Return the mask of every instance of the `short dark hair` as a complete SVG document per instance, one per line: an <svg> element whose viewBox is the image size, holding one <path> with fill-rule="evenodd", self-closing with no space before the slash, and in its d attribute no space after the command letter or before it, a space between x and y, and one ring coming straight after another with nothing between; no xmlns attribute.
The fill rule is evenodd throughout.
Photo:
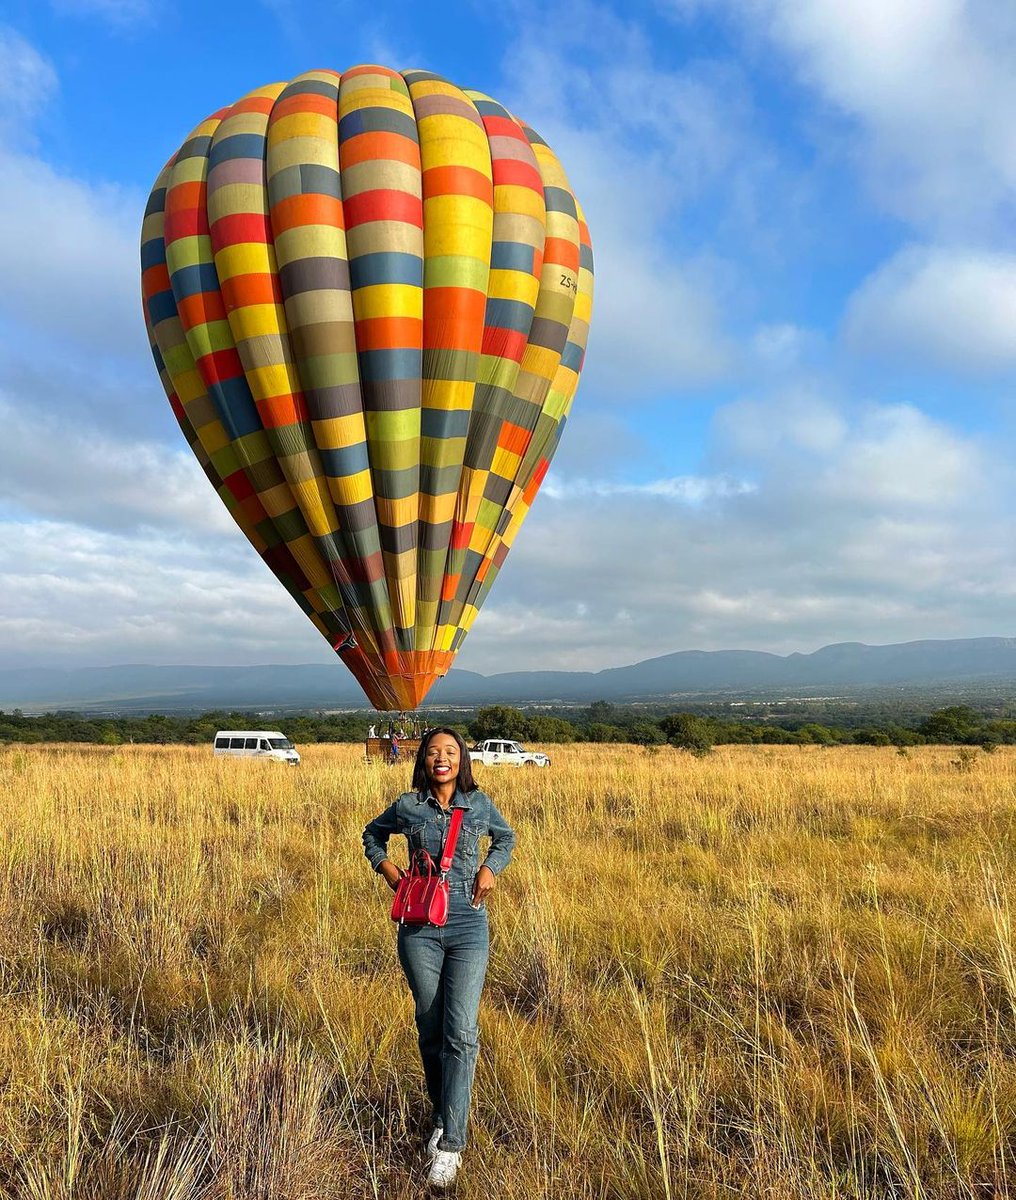
<svg viewBox="0 0 1016 1200"><path fill-rule="evenodd" d="M421 793L425 792L430 785L426 774L425 765L426 754L430 742L437 734L444 734L453 738L457 744L460 755L459 773L456 784L458 790L464 793L469 793L478 790L472 772L469 751L462 737L455 729L448 727L436 727L426 731L421 739L414 766L412 781L412 788Z"/></svg>

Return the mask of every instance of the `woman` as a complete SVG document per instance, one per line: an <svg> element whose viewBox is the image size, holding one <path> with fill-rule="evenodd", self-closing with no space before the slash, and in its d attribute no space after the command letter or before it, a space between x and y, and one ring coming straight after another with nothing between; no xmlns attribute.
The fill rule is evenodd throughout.
<svg viewBox="0 0 1016 1200"><path fill-rule="evenodd" d="M448 918L445 926L399 925L398 955L415 1002L415 1016L426 1084L433 1112L433 1128L426 1144L430 1162L429 1184L447 1188L456 1178L465 1144L471 1090L478 1048L477 1013L488 960L489 936L485 901L511 856L516 836L492 802L474 783L468 751L460 735L450 728L435 728L424 735L415 761L412 792L405 793L364 829L363 842L368 860L394 891L403 873L387 856L389 836L396 833L406 835L410 850L425 849L439 862L453 807L463 809L462 823L449 875L450 895ZM479 858L481 836L492 839L482 864Z"/></svg>

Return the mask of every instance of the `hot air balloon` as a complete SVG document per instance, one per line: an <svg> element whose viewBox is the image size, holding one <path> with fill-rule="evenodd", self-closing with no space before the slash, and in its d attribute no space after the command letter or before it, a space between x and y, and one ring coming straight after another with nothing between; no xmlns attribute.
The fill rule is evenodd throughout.
<svg viewBox="0 0 1016 1200"><path fill-rule="evenodd" d="M339 73L323 70L258 89L199 124L158 176L145 213L141 249L143 306L156 364L177 420L211 483L249 541L345 663L377 709L414 710L460 649L535 498L563 430L582 368L592 301L592 253L583 213L553 152L535 132L486 95L460 89L437 75L370 65Z"/></svg>

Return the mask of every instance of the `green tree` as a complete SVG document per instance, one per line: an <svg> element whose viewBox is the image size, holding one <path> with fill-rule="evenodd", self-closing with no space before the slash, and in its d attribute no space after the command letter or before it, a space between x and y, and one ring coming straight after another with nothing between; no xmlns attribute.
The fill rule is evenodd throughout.
<svg viewBox="0 0 1016 1200"><path fill-rule="evenodd" d="M628 740L635 745L648 746L655 746L665 743L667 739L659 725L655 722L646 720L632 722L627 731Z"/></svg>
<svg viewBox="0 0 1016 1200"><path fill-rule="evenodd" d="M526 718L526 730L524 736L526 740L541 743L567 743L574 742L576 737L576 728L570 721L557 717L542 715L531 715Z"/></svg>
<svg viewBox="0 0 1016 1200"><path fill-rule="evenodd" d="M525 740L527 733L527 718L521 710L505 705L495 705L481 708L471 724L472 736L477 742L489 738L503 738L515 740Z"/></svg>
<svg viewBox="0 0 1016 1200"><path fill-rule="evenodd" d="M957 705L934 711L919 727L919 732L930 742L942 744L960 744L978 742L981 738L979 727L981 723L977 713L967 706Z"/></svg>
<svg viewBox="0 0 1016 1200"><path fill-rule="evenodd" d="M589 742L600 743L617 743L627 741L627 736L624 730L615 725L608 724L603 722L593 722L586 727L586 737Z"/></svg>
<svg viewBox="0 0 1016 1200"><path fill-rule="evenodd" d="M835 744L837 740L833 733L828 727L818 723L809 723L802 726L799 733L809 741L815 744L830 746Z"/></svg>
<svg viewBox="0 0 1016 1200"><path fill-rule="evenodd" d="M853 735L854 744L877 746L888 746L893 744L889 734L880 729L867 727L856 730Z"/></svg>
<svg viewBox="0 0 1016 1200"><path fill-rule="evenodd" d="M669 744L699 755L709 753L714 743L714 731L707 720L689 713L677 713L665 717L658 723Z"/></svg>

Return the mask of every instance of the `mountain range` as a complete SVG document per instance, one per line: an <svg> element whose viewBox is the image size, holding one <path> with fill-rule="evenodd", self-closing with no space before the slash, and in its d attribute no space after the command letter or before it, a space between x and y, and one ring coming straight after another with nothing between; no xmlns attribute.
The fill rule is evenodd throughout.
<svg viewBox="0 0 1016 1200"><path fill-rule="evenodd" d="M491 703L538 704L668 700L682 696L774 696L791 692L882 690L888 688L1008 687L1016 684L1016 638L989 638L918 641L881 646L852 643L833 644L808 654L779 655L756 651L682 651L599 672L546 671L510 672L488 676L456 669L435 685L428 698L428 707L468 706ZM66 669L28 668L0 670L0 709L146 712L224 709L366 708L366 701L352 678L339 663L323 665L199 666L116 666Z"/></svg>

